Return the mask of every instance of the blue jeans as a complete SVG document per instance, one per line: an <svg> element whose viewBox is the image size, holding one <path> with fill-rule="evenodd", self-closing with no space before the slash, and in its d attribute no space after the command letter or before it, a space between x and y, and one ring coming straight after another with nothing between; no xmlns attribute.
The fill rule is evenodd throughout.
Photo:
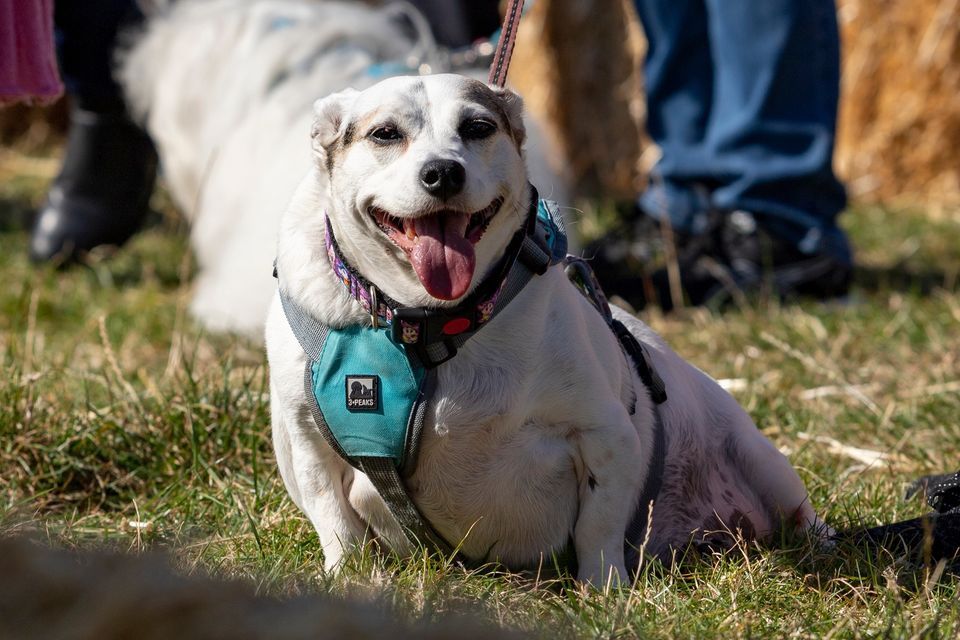
<svg viewBox="0 0 960 640"><path fill-rule="evenodd" d="M634 0L649 44L645 67L649 133L662 150L662 158L655 167L648 190L639 198L640 206L649 216L669 216L675 228L694 233L703 222L705 208L744 209L757 214L759 223L771 233L809 253L825 251L849 262L849 247L835 220L846 204L845 189L833 173L832 162L839 91L839 37L834 0Z"/></svg>

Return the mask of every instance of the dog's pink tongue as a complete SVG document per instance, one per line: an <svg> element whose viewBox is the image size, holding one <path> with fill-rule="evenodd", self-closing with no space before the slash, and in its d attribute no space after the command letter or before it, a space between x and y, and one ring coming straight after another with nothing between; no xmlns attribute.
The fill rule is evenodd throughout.
<svg viewBox="0 0 960 640"><path fill-rule="evenodd" d="M437 299L452 300L463 296L469 288L475 267L475 253L473 245L465 237L470 215L464 213L442 213L434 215L418 218L413 223L418 238L410 252L410 259L416 273L428 293Z"/></svg>

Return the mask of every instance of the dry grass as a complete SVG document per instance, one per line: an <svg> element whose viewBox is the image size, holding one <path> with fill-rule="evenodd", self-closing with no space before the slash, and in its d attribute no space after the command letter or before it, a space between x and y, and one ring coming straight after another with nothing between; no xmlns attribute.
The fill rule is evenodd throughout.
<svg viewBox="0 0 960 640"><path fill-rule="evenodd" d="M956 637L960 630L960 582L931 567L911 565L906 559L842 548L834 554L816 554L804 540L786 540L776 550L749 546L672 569L644 571L630 589L579 590L568 583L545 583L521 577L467 572L429 558L400 559L359 552L338 578L322 574L319 546L311 527L287 498L273 461L269 438L266 366L261 348L240 340L207 335L183 315L190 285L189 257L180 224L171 214L110 260L95 259L87 266L64 274L30 267L21 222L40 197L55 163L8 153L0 157L0 364L0 534L30 534L46 542L83 550L106 547L139 555L155 548L168 550L179 573L208 573L249 584L245 589L285 599L313 594L367 600L408 624L467 609L499 627L518 628L544 638L826 636ZM918 475L954 469L960 457L960 255L957 222L926 220L923 212L862 207L845 218L861 260L854 299L848 306L784 306L760 299L720 317L695 310L667 317L644 315L683 355L724 383L801 472L817 508L834 524L875 524L919 515L925 507L901 497L905 482Z"/></svg>

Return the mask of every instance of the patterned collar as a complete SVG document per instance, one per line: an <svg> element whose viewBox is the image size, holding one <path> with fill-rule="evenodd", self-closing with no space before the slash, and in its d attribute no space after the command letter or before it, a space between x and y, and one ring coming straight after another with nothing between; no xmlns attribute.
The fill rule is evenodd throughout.
<svg viewBox="0 0 960 640"><path fill-rule="evenodd" d="M359 302L364 311L371 315L371 322L375 328L380 324L392 325L395 310L401 306L383 293L372 283L365 278L348 263L340 251L328 218L325 214L325 243L328 260L337 278L344 286L352 298Z"/></svg>
<svg viewBox="0 0 960 640"><path fill-rule="evenodd" d="M556 204L540 200L536 189L530 184L530 206L524 225L515 233L498 265L463 302L453 308L417 307L403 307L383 293L345 260L337 244L329 219L325 216L325 243L331 268L347 291L369 314L373 332L383 329L390 341L402 347L412 364L430 369L451 359L471 336L481 329L519 294L533 277L545 274L550 266L565 261L567 240ZM279 279L276 259L272 275Z"/></svg>

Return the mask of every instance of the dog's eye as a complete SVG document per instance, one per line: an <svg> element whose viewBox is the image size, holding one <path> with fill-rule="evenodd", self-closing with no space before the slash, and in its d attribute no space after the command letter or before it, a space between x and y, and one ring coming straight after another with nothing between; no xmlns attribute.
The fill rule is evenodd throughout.
<svg viewBox="0 0 960 640"><path fill-rule="evenodd" d="M477 140L486 138L492 135L497 129L495 124L487 120L481 119L475 119L464 122L459 129L459 134L462 139L467 140Z"/></svg>
<svg viewBox="0 0 960 640"><path fill-rule="evenodd" d="M391 125L386 125L375 128L369 133L369 137L378 143L390 143L402 139L402 135L398 128Z"/></svg>

